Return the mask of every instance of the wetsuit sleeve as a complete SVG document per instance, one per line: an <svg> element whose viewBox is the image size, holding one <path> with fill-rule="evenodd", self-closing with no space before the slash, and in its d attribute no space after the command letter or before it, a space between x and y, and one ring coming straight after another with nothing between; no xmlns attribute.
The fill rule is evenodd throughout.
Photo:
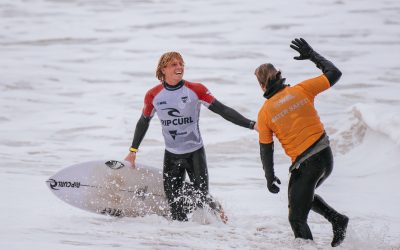
<svg viewBox="0 0 400 250"><path fill-rule="evenodd" d="M137 123L131 147L137 149L138 149L148 129L150 121L155 112L153 104L153 99L159 88L157 89L152 89L147 92L144 99L144 106L142 112L142 114Z"/></svg>
<svg viewBox="0 0 400 250"><path fill-rule="evenodd" d="M315 51L310 52L310 60L315 63L318 68L321 69L324 74L327 78L329 82L330 86L333 86L340 78L342 74L340 70L330 61L326 59Z"/></svg>
<svg viewBox="0 0 400 250"><path fill-rule="evenodd" d="M273 155L274 149L274 142L266 144L260 143L260 155L264 171L265 175L265 179L266 178L268 182L273 182L274 176L275 178L274 167Z"/></svg>
<svg viewBox="0 0 400 250"><path fill-rule="evenodd" d="M240 113L229 107L223 104L216 99L214 99L214 100L209 107L210 110L218 114L224 118L225 119L237 125L247 128L254 129L255 122L246 118L240 114Z"/></svg>
<svg viewBox="0 0 400 250"><path fill-rule="evenodd" d="M138 120L134 134L134 136L131 147L137 149L138 149L148 129L151 118L149 117L147 117L143 114L142 114L139 120Z"/></svg>
<svg viewBox="0 0 400 250"><path fill-rule="evenodd" d="M233 109L221 103L217 100L203 84L197 83L195 84L191 83L186 86L191 89L195 92L202 104L209 108L212 111L220 115L225 119L237 125L248 128L254 129L255 122L248 119L243 116L239 113Z"/></svg>

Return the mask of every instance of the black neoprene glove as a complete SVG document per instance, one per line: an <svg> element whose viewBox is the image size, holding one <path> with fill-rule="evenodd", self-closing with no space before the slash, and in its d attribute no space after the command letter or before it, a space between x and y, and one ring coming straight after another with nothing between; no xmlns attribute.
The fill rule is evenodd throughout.
<svg viewBox="0 0 400 250"><path fill-rule="evenodd" d="M303 60L310 59L313 51L312 47L302 38L298 39L297 38L293 40L292 41L290 47L300 53L300 56L294 57L295 60Z"/></svg>
<svg viewBox="0 0 400 250"><path fill-rule="evenodd" d="M329 81L331 87L340 79L342 74L338 68L330 61L326 59L318 53L312 49L312 48L303 38L297 39L296 37L291 43L290 47L300 53L300 56L294 57L295 60L304 60L308 59L316 64L317 67L322 70L325 75Z"/></svg>
<svg viewBox="0 0 400 250"><path fill-rule="evenodd" d="M281 190L280 189L275 183L276 182L277 184L281 184L281 182L278 177L274 176L272 177L274 178L267 178L267 184L268 190L272 193L277 193Z"/></svg>

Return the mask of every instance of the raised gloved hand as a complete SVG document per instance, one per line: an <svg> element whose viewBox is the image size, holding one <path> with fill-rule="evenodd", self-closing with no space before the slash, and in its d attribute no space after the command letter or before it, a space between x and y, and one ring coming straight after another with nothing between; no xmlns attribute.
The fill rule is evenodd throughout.
<svg viewBox="0 0 400 250"><path fill-rule="evenodd" d="M313 51L312 47L302 38L298 39L297 38L293 40L292 41L290 47L300 53L300 56L294 57L295 60L303 60L310 59L311 55L311 54Z"/></svg>
<svg viewBox="0 0 400 250"><path fill-rule="evenodd" d="M267 184L268 190L272 193L277 193L281 190L280 189L275 183L276 182L277 184L281 184L281 181L275 176L272 178L267 178Z"/></svg>

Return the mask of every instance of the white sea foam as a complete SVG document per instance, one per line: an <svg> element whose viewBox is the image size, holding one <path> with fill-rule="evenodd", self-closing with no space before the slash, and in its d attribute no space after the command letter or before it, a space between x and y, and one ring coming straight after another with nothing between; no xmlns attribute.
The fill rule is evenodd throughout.
<svg viewBox="0 0 400 250"><path fill-rule="evenodd" d="M332 176L316 191L334 207L350 217L349 234L341 249L400 249L400 196L398 190L400 151L399 113L400 107L400 64L397 53L400 49L400 2L395 0L381 1L358 0L354 1L304 1L212 0L197 1L175 0L166 1L84 0L66 1L44 0L5 0L0 3L0 198L0 249L169 249L326 249L332 238L331 225L313 212L308 218L315 242L295 241L287 219L287 193L289 160L277 143L275 155L276 173L282 182L280 194L268 193L259 158L257 134L229 123L203 107L200 124L208 159L211 193L220 200L229 218L228 224L214 222L200 212L189 223L171 222L156 216L117 219L88 213L62 203L47 190L44 180L64 167L81 162L109 157L115 159L124 157L131 142L136 121L140 115L145 91L157 83L154 73L157 61L162 52L174 50L181 52L185 60L187 80L204 83L218 100L254 119L264 100L253 72L259 64L269 62L281 69L289 85L319 75L320 71L311 62L291 60L297 54L288 47L294 37L303 37L318 51L337 65L343 72L342 79L333 87L316 98L316 106L330 138L335 154L335 165ZM164 149L159 120L154 117L137 158L141 163L161 168Z"/></svg>

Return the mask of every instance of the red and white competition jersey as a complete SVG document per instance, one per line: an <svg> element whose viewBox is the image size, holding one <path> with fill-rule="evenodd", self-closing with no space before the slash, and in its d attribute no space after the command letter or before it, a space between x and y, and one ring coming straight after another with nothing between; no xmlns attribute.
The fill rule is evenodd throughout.
<svg viewBox="0 0 400 250"><path fill-rule="evenodd" d="M166 87L162 84L157 85L146 93L143 111L143 115L150 118L156 113L161 122L163 134L167 151L176 154L190 153L202 147L203 143L199 129L199 119L201 104L208 107L215 99L204 85L197 83L192 83L184 80L183 84L179 84L176 88L171 88Z"/></svg>

